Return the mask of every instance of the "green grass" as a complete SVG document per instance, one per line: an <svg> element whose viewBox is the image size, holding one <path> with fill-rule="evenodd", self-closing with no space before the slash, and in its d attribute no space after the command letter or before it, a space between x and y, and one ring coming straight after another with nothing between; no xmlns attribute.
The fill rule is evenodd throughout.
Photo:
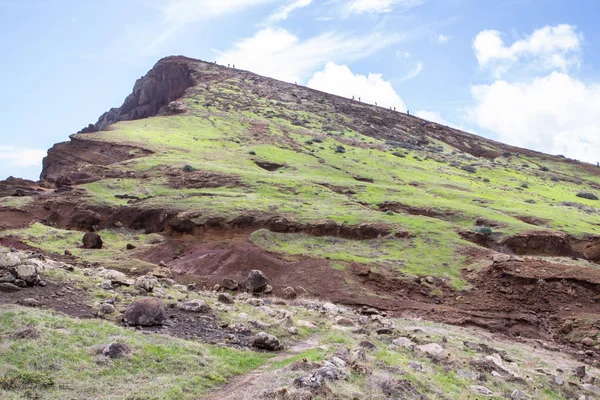
<svg viewBox="0 0 600 400"><path fill-rule="evenodd" d="M207 345L160 335L147 335L98 320L78 320L50 312L3 305L0 316L0 398L7 399L30 398L56 399L75 398L130 399L194 399L216 385L223 384L229 377L244 373L256 368L266 362L269 356L264 354ZM123 342L133 351L130 357L100 362L92 350L95 346L108 344L113 341ZM41 332L39 338L11 339L11 334L25 326L33 326Z"/></svg>

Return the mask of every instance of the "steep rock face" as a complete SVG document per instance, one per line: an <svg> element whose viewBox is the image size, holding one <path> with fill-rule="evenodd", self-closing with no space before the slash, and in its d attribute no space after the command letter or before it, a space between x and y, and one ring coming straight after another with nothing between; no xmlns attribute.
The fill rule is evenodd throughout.
<svg viewBox="0 0 600 400"><path fill-rule="evenodd" d="M85 140L85 135L72 136L70 142L58 143L48 150L48 154L43 160L43 169L40 177L40 181L58 186L65 186L90 182L106 177L104 167L108 165L135 157L149 154L149 151L129 146Z"/></svg>
<svg viewBox="0 0 600 400"><path fill-rule="evenodd" d="M126 99L121 107L112 109L101 116L96 124L91 124L79 132L82 133L95 132L105 130L109 125L119 121L140 119L156 115L162 107L183 96L186 90L194 85L190 65L194 60L184 57L176 56L162 59L144 76L136 81L132 92Z"/></svg>

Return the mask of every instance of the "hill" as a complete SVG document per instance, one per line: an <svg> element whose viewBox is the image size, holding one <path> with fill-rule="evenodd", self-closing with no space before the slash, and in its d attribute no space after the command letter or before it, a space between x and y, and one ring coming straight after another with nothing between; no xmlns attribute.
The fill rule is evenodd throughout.
<svg viewBox="0 0 600 400"><path fill-rule="evenodd" d="M598 203L600 168L565 158L510 146L386 108L374 106L242 71L184 57L166 57L138 81L122 106L104 113L98 121L48 150L39 183L10 179L0 183L0 245L36 252L74 268L48 268L47 286L4 293L1 300L6 331L28 321L54 340L63 340L47 324L75 324L83 335L90 329L125 336L146 355L163 347L114 325L64 319L92 315L106 299L124 297L128 303L148 292L176 305L190 298L190 291L173 290L173 284L190 284L194 295L210 303L216 301L211 289L228 279L245 283L250 270L260 270L268 277L271 296L291 298L303 293L311 299L262 316L249 297L235 309L257 319L272 319L261 327L291 342L323 344L295 348L309 360L321 362L345 347L351 350L368 338L379 351L364 366L376 375L386 370L386 384L349 371L350 382L332 385L333 394L311 392L314 398L344 398L354 391L364 396L376 385L380 398L466 398L473 391L469 379L446 371L470 362L460 342L483 333L399 318L419 318L454 325L485 328L517 353L520 348L525 353L478 364L476 371L500 371L502 363L516 358L523 377L547 365L555 355L548 355L533 368L524 366L538 339L571 369L575 360L591 365L598 360L600 317L600 210ZM233 335L238 348L247 348L249 337L229 328L232 309L218 309L209 324L173 311L173 324L159 332L183 338L171 354L210 354L220 377L199 383L189 376L169 385L191 393L190 398L236 374L244 373L267 362L262 353L228 352L226 357L243 358L235 372L222 361L220 347L200 348L190 337L221 345L226 335ZM423 376L399 371L408 368L412 353L392 353L390 336L415 329L428 332L427 337L409 336L412 346L445 340L451 356L419 354L443 373L427 384ZM574 398L595 381L558 385L555 372L526 380L505 371L490 375L493 392L509 391L506 382L517 382L518 390L536 393L534 398ZM162 291L138 285L103 283L100 267L124 273L128 279L173 279ZM44 307L66 313L70 318L12 306L33 292L44 299ZM267 368L286 368L296 353L289 351L250 376L252 380L272 379ZM102 249L84 248L80 238L90 230L102 236ZM277 323L288 318L310 322L294 335ZM359 324L357 313L373 309L375 325ZM35 393L79 396L80 388L71 393L45 389L41 383ZM344 317L357 329L340 330L334 319ZM0 389L13 396L15 388L6 383L7 371ZM109 319L118 323L127 308L117 309ZM158 398L184 398L165 390ZM121 398L121 386L105 398ZM149 372L136 363L134 374Z"/></svg>

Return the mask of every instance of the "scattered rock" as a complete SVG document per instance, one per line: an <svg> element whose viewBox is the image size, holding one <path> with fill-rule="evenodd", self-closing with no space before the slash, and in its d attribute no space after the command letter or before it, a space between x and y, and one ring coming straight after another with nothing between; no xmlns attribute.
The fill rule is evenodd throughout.
<svg viewBox="0 0 600 400"><path fill-rule="evenodd" d="M410 350L414 350L415 344L413 341L407 338L403 337L399 337L399 338L393 340L392 343L397 346L402 347L403 347Z"/></svg>
<svg viewBox="0 0 600 400"><path fill-rule="evenodd" d="M273 287L271 285L267 285L263 292L265 294L271 294L273 291Z"/></svg>
<svg viewBox="0 0 600 400"><path fill-rule="evenodd" d="M134 287L145 290L147 292L152 292L154 288L154 287L158 285L158 281L155 277L151 276L144 275L137 278L134 283Z"/></svg>
<svg viewBox="0 0 600 400"><path fill-rule="evenodd" d="M124 317L125 324L136 326L148 326L161 325L164 321L166 317L166 312L159 299L151 297L144 297L133 302L126 311Z"/></svg>
<svg viewBox="0 0 600 400"><path fill-rule="evenodd" d="M379 315L380 313L379 311L374 308L363 306L362 308L361 306L360 312L365 315Z"/></svg>
<svg viewBox="0 0 600 400"><path fill-rule="evenodd" d="M276 337L265 332L259 332L250 339L250 342L253 347L270 351L277 351L283 349L283 343Z"/></svg>
<svg viewBox="0 0 600 400"><path fill-rule="evenodd" d="M105 315L109 314L113 314L115 312L115 308L112 304L106 303L102 303L101 305L100 303L99 309L100 313Z"/></svg>
<svg viewBox="0 0 600 400"><path fill-rule="evenodd" d="M15 285L21 288L23 288L27 287L27 283L24 280L20 279L15 279L14 284Z"/></svg>
<svg viewBox="0 0 600 400"><path fill-rule="evenodd" d="M560 386L564 385L564 377L561 375L555 375L552 380L555 384Z"/></svg>
<svg viewBox="0 0 600 400"><path fill-rule="evenodd" d="M182 303L179 306L180 309L185 311L201 313L207 313L211 311L210 307L207 304L204 300L194 299Z"/></svg>
<svg viewBox="0 0 600 400"><path fill-rule="evenodd" d="M375 332L380 335L389 335L393 334L394 330L388 327L384 327L382 328L377 328Z"/></svg>
<svg viewBox="0 0 600 400"><path fill-rule="evenodd" d="M103 351L102 354L105 356L113 359L127 356L131 354L131 350L126 345L121 343L113 342L106 346Z"/></svg>
<svg viewBox="0 0 600 400"><path fill-rule="evenodd" d="M239 288L239 284L234 280L229 278L223 278L220 285L222 287L229 290L236 290Z"/></svg>
<svg viewBox="0 0 600 400"><path fill-rule="evenodd" d="M484 396L489 396L493 395L493 392L489 389L483 386L475 385L471 385L470 387L471 391L477 394L486 395Z"/></svg>
<svg viewBox="0 0 600 400"><path fill-rule="evenodd" d="M172 273L170 269L166 267L155 267L150 274L152 276L158 278L170 278L172 277Z"/></svg>
<svg viewBox="0 0 600 400"><path fill-rule="evenodd" d="M310 374L300 377L294 380L293 386L303 388L301 387L309 388L315 390L323 386L327 380L334 381L347 378L347 374L342 370L334 366L326 366L318 369L314 372Z"/></svg>
<svg viewBox="0 0 600 400"><path fill-rule="evenodd" d="M581 365L576 367L573 369L573 374L577 377L581 379L583 379L586 375L586 367L585 365Z"/></svg>
<svg viewBox="0 0 600 400"><path fill-rule="evenodd" d="M82 241L83 243L83 247L87 249L101 249L103 245L103 242L100 235L95 232L87 232L83 237Z"/></svg>
<svg viewBox="0 0 600 400"><path fill-rule="evenodd" d="M439 344L435 343L432 343L428 344L416 346L416 350L417 350L421 352L434 357L441 358L446 356L445 351Z"/></svg>
<svg viewBox="0 0 600 400"><path fill-rule="evenodd" d="M297 296L297 294L293 287L286 287L283 291L283 298L288 300L295 299Z"/></svg>
<svg viewBox="0 0 600 400"><path fill-rule="evenodd" d="M136 248L136 246L132 244L128 243L126 246L127 251L128 250L132 250Z"/></svg>
<svg viewBox="0 0 600 400"><path fill-rule="evenodd" d="M336 324L338 325L345 326L354 326L354 322L350 319L345 317L341 317L336 320Z"/></svg>
<svg viewBox="0 0 600 400"><path fill-rule="evenodd" d="M218 301L225 304L232 304L234 303L234 299L233 298L230 294L226 293L219 293L218 297L217 298Z"/></svg>
<svg viewBox="0 0 600 400"><path fill-rule="evenodd" d="M297 335L298 333L298 331L296 327L290 327L289 326L288 331L291 335Z"/></svg>
<svg viewBox="0 0 600 400"><path fill-rule="evenodd" d="M187 292L188 290L187 286L179 284L174 284L173 287L173 289L178 291L181 292Z"/></svg>
<svg viewBox="0 0 600 400"><path fill-rule="evenodd" d="M530 400L530 396L527 395L523 392L517 389L510 394L510 399L513 400Z"/></svg>
<svg viewBox="0 0 600 400"><path fill-rule="evenodd" d="M377 349L376 345L368 341L361 341L358 345L369 350L373 351Z"/></svg>
<svg viewBox="0 0 600 400"><path fill-rule="evenodd" d="M18 291L22 289L18 286L12 283L8 282L1 282L0 285L0 292L10 293Z"/></svg>
<svg viewBox="0 0 600 400"><path fill-rule="evenodd" d="M258 270L251 270L246 280L245 284L246 290L252 293L258 293L264 291L268 284L268 280L262 271Z"/></svg>
<svg viewBox="0 0 600 400"><path fill-rule="evenodd" d="M19 303L25 306L30 307L37 307L41 305L41 303L37 300L33 298L25 298L21 300L20 299Z"/></svg>

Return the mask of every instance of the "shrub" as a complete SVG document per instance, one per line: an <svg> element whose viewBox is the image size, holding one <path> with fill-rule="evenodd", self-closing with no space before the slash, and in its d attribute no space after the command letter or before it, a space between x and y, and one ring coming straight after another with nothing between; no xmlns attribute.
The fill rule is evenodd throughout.
<svg viewBox="0 0 600 400"><path fill-rule="evenodd" d="M549 170L549 168L545 166L541 166L540 169L541 171L548 172Z"/></svg>
<svg viewBox="0 0 600 400"><path fill-rule="evenodd" d="M483 182L488 183L490 182L489 178L485 178L484 177Z"/></svg>
<svg viewBox="0 0 600 400"><path fill-rule="evenodd" d="M394 214L394 212L390 210L388 210L384 213L389 216L393 216Z"/></svg>
<svg viewBox="0 0 600 400"><path fill-rule="evenodd" d="M406 157L406 155L400 152L393 152L392 154L397 157L404 158Z"/></svg>
<svg viewBox="0 0 600 400"><path fill-rule="evenodd" d="M476 172L476 168L473 166L469 165L465 165L460 168L465 171L470 173L474 173Z"/></svg>
<svg viewBox="0 0 600 400"><path fill-rule="evenodd" d="M336 153L345 153L346 151L347 150L343 147L344 146L338 145L335 150Z"/></svg>
<svg viewBox="0 0 600 400"><path fill-rule="evenodd" d="M519 186L522 188L529 188L529 185L527 183L523 183Z"/></svg>
<svg viewBox="0 0 600 400"><path fill-rule="evenodd" d="M309 140L305 141L305 144L310 145L314 144L313 143L313 141L312 140Z"/></svg>
<svg viewBox="0 0 600 400"><path fill-rule="evenodd" d="M599 199L595 194L587 192L580 192L575 195L578 197L591 200L599 200Z"/></svg>
<svg viewBox="0 0 600 400"><path fill-rule="evenodd" d="M532 199L528 199L524 201L525 203L532 204L536 204L536 201Z"/></svg>
<svg viewBox="0 0 600 400"><path fill-rule="evenodd" d="M256 152L253 150L251 150L247 153L251 155L256 155Z"/></svg>
<svg viewBox="0 0 600 400"><path fill-rule="evenodd" d="M189 165L186 165L181 169L185 172L192 172L196 170L193 166Z"/></svg>
<svg viewBox="0 0 600 400"><path fill-rule="evenodd" d="M489 227L481 227L476 229L476 232L483 234L488 235L492 234L492 229Z"/></svg>

